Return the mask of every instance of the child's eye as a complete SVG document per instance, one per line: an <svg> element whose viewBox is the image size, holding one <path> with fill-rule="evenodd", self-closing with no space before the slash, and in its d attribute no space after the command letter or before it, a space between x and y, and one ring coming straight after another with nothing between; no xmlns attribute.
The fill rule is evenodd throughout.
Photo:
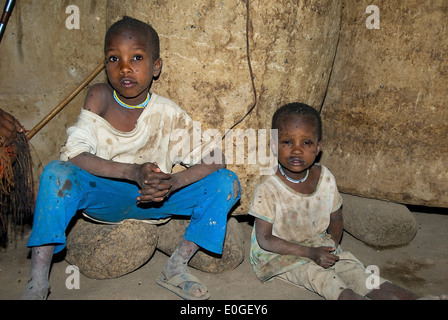
<svg viewBox="0 0 448 320"><path fill-rule="evenodd" d="M283 140L282 139L281 144L287 145L291 145L292 143L292 141L290 140Z"/></svg>
<svg viewBox="0 0 448 320"><path fill-rule="evenodd" d="M312 146L313 145L313 141L304 141L304 145L308 146Z"/></svg>
<svg viewBox="0 0 448 320"><path fill-rule="evenodd" d="M134 61L138 61L143 60L143 56L140 55L136 55L133 59Z"/></svg>
<svg viewBox="0 0 448 320"><path fill-rule="evenodd" d="M115 56L110 56L108 59L109 62L114 62L118 61L118 58Z"/></svg>

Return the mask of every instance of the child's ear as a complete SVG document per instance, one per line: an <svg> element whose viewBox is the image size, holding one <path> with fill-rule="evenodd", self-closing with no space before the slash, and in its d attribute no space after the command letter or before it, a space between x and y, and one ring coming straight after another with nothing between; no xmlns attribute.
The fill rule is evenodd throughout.
<svg viewBox="0 0 448 320"><path fill-rule="evenodd" d="M162 68L163 64L163 60L160 58L158 58L154 63L154 70L153 77L156 78L160 75Z"/></svg>
<svg viewBox="0 0 448 320"><path fill-rule="evenodd" d="M316 152L317 155L321 152L322 148L322 141L319 141L317 145L317 154Z"/></svg>

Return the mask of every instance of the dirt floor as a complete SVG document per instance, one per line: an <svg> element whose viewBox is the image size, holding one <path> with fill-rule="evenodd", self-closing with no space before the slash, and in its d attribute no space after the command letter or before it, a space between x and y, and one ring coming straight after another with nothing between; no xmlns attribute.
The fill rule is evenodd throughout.
<svg viewBox="0 0 448 320"><path fill-rule="evenodd" d="M417 235L408 245L399 248L377 249L368 246L344 232L342 244L344 250L350 251L367 265L375 265L379 267L380 275L420 295L438 295L448 293L448 210L431 210L424 212L413 212L418 222L419 228ZM139 269L118 279L104 280L95 280L80 276L79 289L67 289L65 280L73 274L66 270L69 264L61 258L53 264L50 278L51 288L50 300L180 300L177 296L156 284L156 280L168 256L157 250L151 260ZM217 274L209 274L193 269L192 272L208 286L213 300L321 300L322 298L315 294L277 280L263 285L252 272L248 257L250 232L252 227L250 219L239 219L245 235L246 258L235 270ZM28 233L23 238L11 243L8 248L0 250L0 300L14 300L19 298L28 280L30 263L28 250L25 245Z"/></svg>

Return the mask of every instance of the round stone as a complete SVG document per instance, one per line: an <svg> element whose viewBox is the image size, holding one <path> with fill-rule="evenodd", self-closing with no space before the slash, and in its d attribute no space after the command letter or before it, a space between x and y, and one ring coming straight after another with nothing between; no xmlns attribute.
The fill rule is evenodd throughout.
<svg viewBox="0 0 448 320"><path fill-rule="evenodd" d="M77 266L82 274L90 278L97 279L108 279L120 277L135 270L140 267L150 259L156 248L157 242L157 226L133 220L126 220L121 224L104 224L96 223L82 219L78 219L70 231L67 236L67 253L65 258L69 263Z"/></svg>
<svg viewBox="0 0 448 320"><path fill-rule="evenodd" d="M415 218L406 206L391 202L365 198L344 194L342 194L343 198L343 208L342 208L344 223L344 229L356 238L369 245L377 247L398 246L406 244L413 239L417 232L417 223Z"/></svg>

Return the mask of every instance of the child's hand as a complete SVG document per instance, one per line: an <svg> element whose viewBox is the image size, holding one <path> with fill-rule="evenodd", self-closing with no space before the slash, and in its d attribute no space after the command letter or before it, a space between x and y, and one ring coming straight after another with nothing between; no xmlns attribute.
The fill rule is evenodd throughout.
<svg viewBox="0 0 448 320"><path fill-rule="evenodd" d="M18 133L24 132L24 128L23 127L19 122L18 120L8 113L0 109L0 135L3 139L5 146L9 146L17 136Z"/></svg>
<svg viewBox="0 0 448 320"><path fill-rule="evenodd" d="M146 163L138 166L138 171L136 175L136 180L141 188L139 192L142 196L137 197L137 201L141 203L154 202L159 202L163 201L165 197L169 192L172 186L170 181L171 175L162 172L156 163Z"/></svg>
<svg viewBox="0 0 448 320"><path fill-rule="evenodd" d="M311 248L311 259L315 261L318 265L326 269L334 265L339 259L340 258L332 253L332 252L336 251L334 247L318 247L316 248Z"/></svg>

